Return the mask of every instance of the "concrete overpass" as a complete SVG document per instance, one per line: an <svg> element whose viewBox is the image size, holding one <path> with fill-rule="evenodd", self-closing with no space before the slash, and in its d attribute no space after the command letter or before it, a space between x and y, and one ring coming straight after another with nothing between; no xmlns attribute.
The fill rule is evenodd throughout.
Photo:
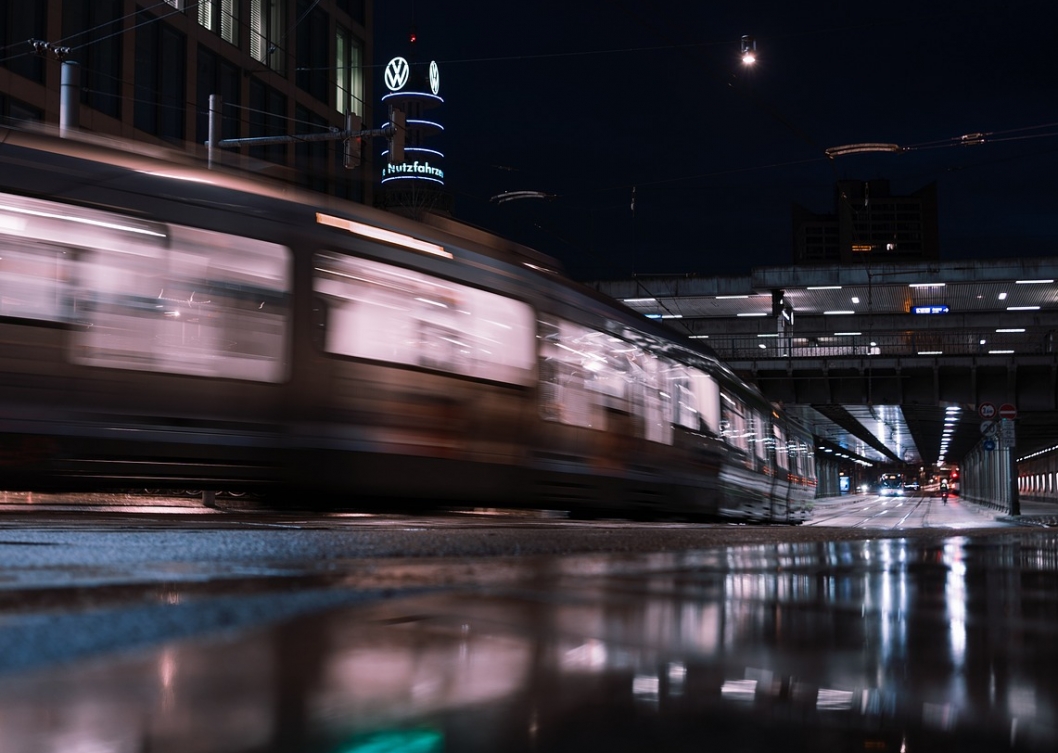
<svg viewBox="0 0 1058 753"><path fill-rule="evenodd" d="M1038 258L873 265L773 267L755 269L747 277L649 276L590 284L650 318L658 318L689 337L704 340L736 371L758 384L768 398L781 403L813 428L823 447L863 468L865 464L903 463L928 469L940 462L996 467L988 487L976 491L983 496L1006 493L1015 483L998 472L1008 456L1014 460L1045 451L1058 442L1058 261ZM989 406L1013 406L1018 417L1004 426L995 415L996 437L980 430ZM1007 429L1007 442L997 433L1001 425ZM1016 439L1008 449L1011 427Z"/></svg>

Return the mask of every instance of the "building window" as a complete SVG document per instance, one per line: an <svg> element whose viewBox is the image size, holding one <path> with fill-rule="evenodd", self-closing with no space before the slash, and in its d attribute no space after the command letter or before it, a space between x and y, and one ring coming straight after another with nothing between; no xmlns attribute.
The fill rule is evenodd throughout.
<svg viewBox="0 0 1058 753"><path fill-rule="evenodd" d="M317 3L306 0L298 0L297 11L296 83L299 88L307 92L321 102L328 103L330 74L331 66L329 62L329 15L316 7Z"/></svg>
<svg viewBox="0 0 1058 753"><path fill-rule="evenodd" d="M340 27L337 29L336 50L336 109L344 115L350 112L363 116L364 110L363 43L349 31Z"/></svg>
<svg viewBox="0 0 1058 753"><path fill-rule="evenodd" d="M169 141L179 142L185 139L184 123L186 106L185 88L186 48L185 36L166 24L157 22L152 17L151 22L143 23L136 29L135 50L136 73L135 84L134 127Z"/></svg>
<svg viewBox="0 0 1058 753"><path fill-rule="evenodd" d="M297 142L294 148L295 167L299 183L309 189L327 193L328 149L333 146L323 141ZM306 107L299 105L295 107L295 133L300 134L315 134L326 132L328 125L326 119L310 111ZM332 143L340 148L342 142L337 141Z"/></svg>
<svg viewBox="0 0 1058 753"><path fill-rule="evenodd" d="M121 119L122 87L122 28L123 0L105 0L94 2L83 0L79 2L64 2L62 8L63 39L71 40L80 49L78 61L81 65L81 103L115 119Z"/></svg>
<svg viewBox="0 0 1058 753"><path fill-rule="evenodd" d="M47 34L46 27L46 3L35 2L27 3L22 0L0 0L0 62L0 66L15 74L39 83L44 83L44 58L34 53L28 41L32 39L45 39Z"/></svg>
<svg viewBox="0 0 1058 753"><path fill-rule="evenodd" d="M250 137L257 137L287 135L286 116L286 97L278 91L254 78L250 82ZM250 157L282 164L286 162L287 147L283 143L274 145L250 147Z"/></svg>
<svg viewBox="0 0 1058 753"><path fill-rule="evenodd" d="M239 0L198 0L198 22L205 28L217 34L226 41L238 47L239 41Z"/></svg>
<svg viewBox="0 0 1058 753"><path fill-rule="evenodd" d="M209 139L209 106L210 96L214 94L220 95L223 103L221 125L221 139L233 139L239 137L239 122L238 109L241 104L241 69L200 45L197 56L196 133L196 143L203 144Z"/></svg>
<svg viewBox="0 0 1058 753"><path fill-rule="evenodd" d="M285 53L282 47L286 0L251 0L250 13L250 51L253 58L280 74L285 74Z"/></svg>
<svg viewBox="0 0 1058 753"><path fill-rule="evenodd" d="M43 122L44 118L44 114L42 110L33 106L12 98L7 98L0 94L0 119L12 122Z"/></svg>

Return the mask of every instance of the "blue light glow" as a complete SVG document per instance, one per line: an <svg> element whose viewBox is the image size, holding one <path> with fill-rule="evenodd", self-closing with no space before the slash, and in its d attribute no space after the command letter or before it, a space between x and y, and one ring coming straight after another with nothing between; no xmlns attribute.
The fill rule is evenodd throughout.
<svg viewBox="0 0 1058 753"><path fill-rule="evenodd" d="M425 153L434 155L443 158L444 154L436 150L420 147L405 147L405 153L413 152L418 153ZM382 156L386 156L390 153L388 149L382 152Z"/></svg>
<svg viewBox="0 0 1058 753"><path fill-rule="evenodd" d="M440 96L424 92L399 91L386 94L381 98L383 102L390 99L422 98L434 100L438 103L443 103L444 101Z"/></svg>
<svg viewBox="0 0 1058 753"><path fill-rule="evenodd" d="M440 130L445 130L443 126L436 122L423 120L406 120L406 129L413 125L425 127L434 127ZM382 128L385 129L391 127L391 123L387 121L383 124Z"/></svg>
<svg viewBox="0 0 1058 753"><path fill-rule="evenodd" d="M396 180L424 180L434 182L444 186L444 181L435 178L411 175L399 175L397 176L392 176L387 178L383 178L381 182L385 183Z"/></svg>

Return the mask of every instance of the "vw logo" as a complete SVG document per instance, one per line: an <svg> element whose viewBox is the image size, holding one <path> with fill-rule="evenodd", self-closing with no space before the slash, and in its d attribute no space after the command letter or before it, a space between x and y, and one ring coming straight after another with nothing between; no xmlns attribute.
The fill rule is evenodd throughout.
<svg viewBox="0 0 1058 753"><path fill-rule="evenodd" d="M392 91L397 91L403 88L407 84L410 71L410 67L408 61L402 57L395 57L389 61L386 67L384 75L385 83L388 89Z"/></svg>
<svg viewBox="0 0 1058 753"><path fill-rule="evenodd" d="M437 95L439 91L439 70L436 61L431 61L429 68L429 80L431 91L434 95Z"/></svg>

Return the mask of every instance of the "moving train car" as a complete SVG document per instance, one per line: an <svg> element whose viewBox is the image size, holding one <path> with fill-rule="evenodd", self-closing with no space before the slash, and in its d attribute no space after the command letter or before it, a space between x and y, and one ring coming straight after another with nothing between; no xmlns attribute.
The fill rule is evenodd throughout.
<svg viewBox="0 0 1058 753"><path fill-rule="evenodd" d="M564 277L554 259L449 219L430 215L422 222L233 172L207 169L189 156L136 143L58 138L41 131L0 130L0 489L152 487L258 490L282 499L335 499L379 509L419 502L567 509L578 514L683 515L796 523L806 518L815 489L813 445L809 436L701 346Z"/></svg>

